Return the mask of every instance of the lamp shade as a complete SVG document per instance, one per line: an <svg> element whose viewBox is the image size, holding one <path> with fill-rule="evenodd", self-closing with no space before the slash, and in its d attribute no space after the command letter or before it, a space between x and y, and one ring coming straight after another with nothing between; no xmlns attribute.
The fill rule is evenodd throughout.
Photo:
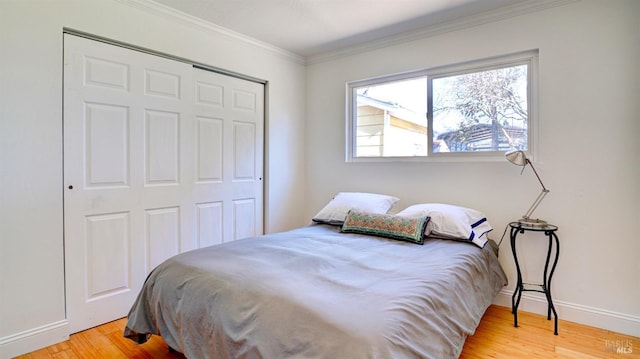
<svg viewBox="0 0 640 359"><path fill-rule="evenodd" d="M527 158L524 152L520 150L514 150L516 151L512 151L505 153L505 156L508 161L516 165L521 166L525 166L527 163Z"/></svg>

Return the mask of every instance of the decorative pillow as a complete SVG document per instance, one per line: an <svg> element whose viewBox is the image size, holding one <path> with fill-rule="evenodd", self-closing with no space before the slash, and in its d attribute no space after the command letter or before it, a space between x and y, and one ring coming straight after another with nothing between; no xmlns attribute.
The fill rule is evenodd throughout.
<svg viewBox="0 0 640 359"><path fill-rule="evenodd" d="M425 216L410 218L386 214L379 214L350 210L347 215L341 230L343 232L366 234L407 241L419 244L423 244L425 228L429 221L429 217Z"/></svg>
<svg viewBox="0 0 640 359"><path fill-rule="evenodd" d="M482 212L472 209L448 204L434 203L429 203L425 204L418 204L408 207L396 215L411 218L423 216L428 216L431 218L427 227L425 234L430 237L446 239L456 239L469 241L482 248L486 244L487 240L486 234L493 229Z"/></svg>
<svg viewBox="0 0 640 359"><path fill-rule="evenodd" d="M381 194L354 192L340 192L321 210L312 218L313 222L335 225L342 225L350 209L355 209L359 211L381 214L386 214L399 199L395 197Z"/></svg>

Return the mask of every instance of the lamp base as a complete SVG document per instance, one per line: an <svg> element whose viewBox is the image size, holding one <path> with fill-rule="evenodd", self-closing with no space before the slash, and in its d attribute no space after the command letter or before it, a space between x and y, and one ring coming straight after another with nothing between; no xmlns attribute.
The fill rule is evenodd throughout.
<svg viewBox="0 0 640 359"><path fill-rule="evenodd" d="M520 219L519 218L518 222L526 226L533 227L543 227L547 225L547 221L539 219L524 218L524 217Z"/></svg>

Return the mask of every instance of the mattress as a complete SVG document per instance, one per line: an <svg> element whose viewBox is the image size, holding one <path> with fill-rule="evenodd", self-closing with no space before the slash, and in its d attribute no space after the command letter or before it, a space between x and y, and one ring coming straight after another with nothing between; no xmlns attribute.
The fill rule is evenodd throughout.
<svg viewBox="0 0 640 359"><path fill-rule="evenodd" d="M341 233L339 226L313 225L285 232L245 239L190 251L168 259L151 272L129 314L124 335L140 343L148 339L149 335L161 335L170 347L190 358L457 358L467 336L474 332L484 312L507 281L492 245L479 248L471 243L429 238L421 245L373 236Z"/></svg>

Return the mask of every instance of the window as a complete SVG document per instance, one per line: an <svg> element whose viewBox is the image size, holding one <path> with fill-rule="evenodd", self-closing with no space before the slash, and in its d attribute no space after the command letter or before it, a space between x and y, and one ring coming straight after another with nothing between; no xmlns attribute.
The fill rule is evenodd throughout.
<svg viewBox="0 0 640 359"><path fill-rule="evenodd" d="M464 158L488 158L500 156L507 150L516 149L530 152L533 141L533 118L532 113L537 50L502 57L354 82L347 83L347 161L359 161L387 159Z"/></svg>

